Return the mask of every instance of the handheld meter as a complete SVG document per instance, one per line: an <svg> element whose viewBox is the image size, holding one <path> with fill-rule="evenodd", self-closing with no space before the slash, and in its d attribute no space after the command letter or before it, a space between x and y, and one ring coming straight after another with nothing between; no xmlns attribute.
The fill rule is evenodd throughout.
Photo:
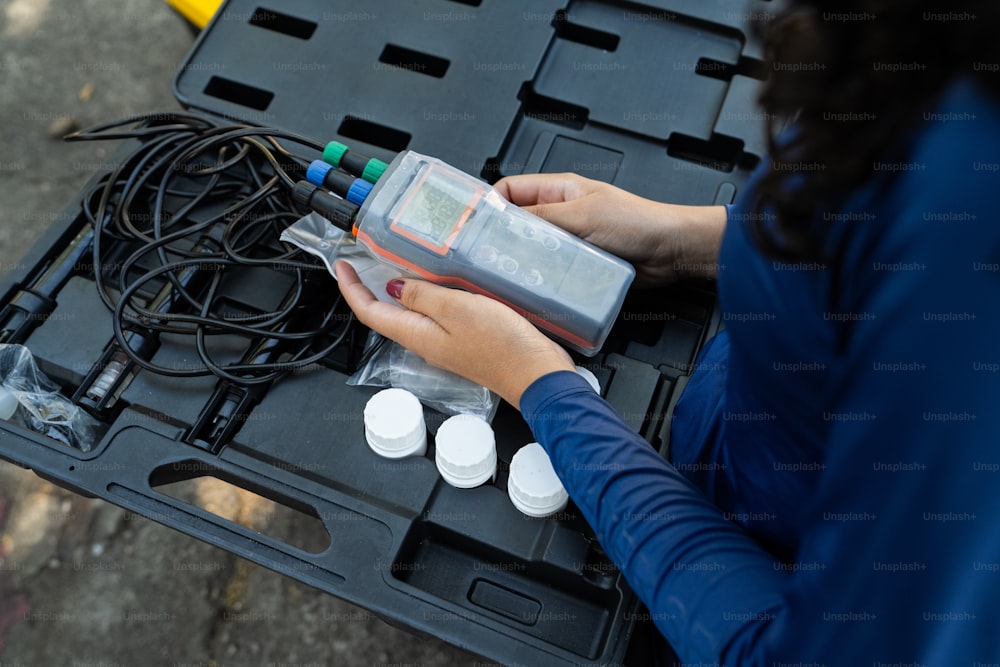
<svg viewBox="0 0 1000 667"><path fill-rule="evenodd" d="M631 265L507 201L493 187L437 159L406 151L396 157L369 193L359 211L354 228L357 241L382 260L405 271L438 284L486 295L507 304L554 338L587 355L594 355L604 343L636 272Z"/></svg>

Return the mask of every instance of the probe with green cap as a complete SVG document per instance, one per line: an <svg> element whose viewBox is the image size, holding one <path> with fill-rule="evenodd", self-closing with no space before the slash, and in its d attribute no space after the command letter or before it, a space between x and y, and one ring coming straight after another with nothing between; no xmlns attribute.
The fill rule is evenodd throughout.
<svg viewBox="0 0 1000 667"><path fill-rule="evenodd" d="M377 182L389 165L384 161L364 155L353 150L341 142L331 141L325 147L323 153L323 160L334 168L340 168L373 184Z"/></svg>

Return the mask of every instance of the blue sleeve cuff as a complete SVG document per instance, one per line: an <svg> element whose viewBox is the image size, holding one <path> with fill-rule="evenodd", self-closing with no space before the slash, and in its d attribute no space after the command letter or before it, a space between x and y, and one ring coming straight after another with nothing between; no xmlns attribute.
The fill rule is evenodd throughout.
<svg viewBox="0 0 1000 667"><path fill-rule="evenodd" d="M534 432L534 422L537 417L544 412L549 404L565 396L582 392L587 393L596 393L586 379L576 372L565 370L549 373L535 380L523 393L520 400L520 410L524 419Z"/></svg>

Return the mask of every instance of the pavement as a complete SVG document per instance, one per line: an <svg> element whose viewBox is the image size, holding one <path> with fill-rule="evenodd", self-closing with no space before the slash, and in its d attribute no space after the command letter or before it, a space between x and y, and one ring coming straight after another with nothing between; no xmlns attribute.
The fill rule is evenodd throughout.
<svg viewBox="0 0 1000 667"><path fill-rule="evenodd" d="M271 667L314 665L363 666L426 665L481 667L492 664L432 638L420 638L389 626L365 611L107 503L78 496L0 460L0 667L68 666L81 667L262 665ZM103 169L112 147L93 143L63 144L57 137L71 130L141 112L179 108L171 92L172 76L193 42L194 32L160 0L0 0L0 217L0 272L24 270L18 261L92 174ZM227 516L253 515L255 496L233 488L210 490L212 503ZM292 521L280 528L291 535L304 529Z"/></svg>

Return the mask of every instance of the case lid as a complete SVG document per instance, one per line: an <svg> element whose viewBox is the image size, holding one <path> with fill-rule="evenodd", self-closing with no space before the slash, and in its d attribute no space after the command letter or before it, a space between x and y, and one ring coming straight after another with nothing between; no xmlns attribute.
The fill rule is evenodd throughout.
<svg viewBox="0 0 1000 667"><path fill-rule="evenodd" d="M418 399L410 392L403 389L391 388L376 393L367 403L364 410L365 433L370 448L381 456L388 458L399 458L415 454L421 455L426 452L426 430L422 407Z"/></svg>
<svg viewBox="0 0 1000 667"><path fill-rule="evenodd" d="M492 479L496 472L497 457L493 430L487 422L475 415L461 414L448 418L438 429L436 437L436 465L443 479L456 488L472 488Z"/></svg>
<svg viewBox="0 0 1000 667"><path fill-rule="evenodd" d="M0 419L5 421L11 418L16 411L19 404L17 397L10 391L4 387L0 385Z"/></svg>
<svg viewBox="0 0 1000 667"><path fill-rule="evenodd" d="M511 461L508 490L511 502L524 514L534 517L545 517L564 509L568 501L568 494L556 474L548 456L540 444L531 443L517 451Z"/></svg>

